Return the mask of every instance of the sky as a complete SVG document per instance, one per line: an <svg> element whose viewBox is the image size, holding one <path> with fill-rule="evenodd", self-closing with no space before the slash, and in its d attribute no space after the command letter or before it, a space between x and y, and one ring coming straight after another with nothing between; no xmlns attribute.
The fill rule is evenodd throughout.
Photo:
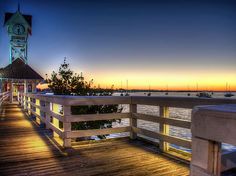
<svg viewBox="0 0 236 176"><path fill-rule="evenodd" d="M125 88L128 79L128 89L149 89L165 89L174 90L189 89L196 90L196 84L200 89L215 90L224 90L227 82L231 89L236 91L236 1L230 0L200 0L196 1L186 0L64 0L0 0L0 68L9 64L9 38L3 25L5 12L15 12L17 8L17 3L20 2L22 14L29 14L33 16L32 31L32 36L29 37L28 60L29 65L37 71L44 77L51 74L53 70L57 71L65 56L73 71L78 73L82 72L87 79L94 79L94 85L99 84L103 87L110 87L113 83L116 88L120 87Z"/></svg>

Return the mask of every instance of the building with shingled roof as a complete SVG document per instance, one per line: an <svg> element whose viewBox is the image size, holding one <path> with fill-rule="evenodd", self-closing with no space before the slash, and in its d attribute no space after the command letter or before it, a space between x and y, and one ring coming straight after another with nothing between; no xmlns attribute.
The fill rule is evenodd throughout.
<svg viewBox="0 0 236 176"><path fill-rule="evenodd" d="M3 68L0 68L0 92L10 91L11 96L10 100L13 101L18 94L18 92L36 92L36 85L44 79L33 69L28 65L28 56L27 52L28 52L27 48L28 44L28 36L32 34L32 16L23 14L20 11L20 7L18 4L18 10L14 13L5 13L4 26L7 30L10 39L9 42L9 47L10 51L9 56L9 65Z"/></svg>

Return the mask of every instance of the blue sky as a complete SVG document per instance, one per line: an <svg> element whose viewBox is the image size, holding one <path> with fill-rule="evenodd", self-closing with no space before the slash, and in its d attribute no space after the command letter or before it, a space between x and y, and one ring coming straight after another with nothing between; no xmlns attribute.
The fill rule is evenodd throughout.
<svg viewBox="0 0 236 176"><path fill-rule="evenodd" d="M121 83L125 84L125 79L129 80L130 88L147 88L149 84L154 88L163 88L168 84L170 88L182 89L188 85L194 87L197 81L200 86L211 88L222 87L227 82L236 87L236 2L232 0L213 1L203 0L194 1L180 0L158 0L154 1L144 0L85 0L81 1L71 0L39 0L20 0L21 10L23 14L31 14L33 18L32 36L29 37L29 64L44 76L56 70L66 55L73 69L77 72L83 71L88 78L94 78L96 83L106 86L114 84L118 87ZM8 64L8 38L6 30L3 26L0 30L0 68ZM18 0L0 0L0 23L3 24L4 12L16 12Z"/></svg>

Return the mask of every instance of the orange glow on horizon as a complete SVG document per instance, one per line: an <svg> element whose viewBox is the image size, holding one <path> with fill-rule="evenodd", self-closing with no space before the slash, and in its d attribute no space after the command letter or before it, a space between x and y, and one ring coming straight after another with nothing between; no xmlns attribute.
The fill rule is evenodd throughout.
<svg viewBox="0 0 236 176"><path fill-rule="evenodd" d="M94 81L93 87L98 87L98 85L102 88L110 88L113 84L115 89L124 88L122 89L127 89L127 79L128 81L128 90L135 89L139 89L148 90L150 85L150 90L187 90L194 91L198 90L215 91L226 91L226 83L229 86L231 91L236 91L236 71L228 70L221 70L217 71L213 70L194 70L178 69L182 71L171 71L171 69L167 70L160 70L156 71L144 69L140 71L135 69L126 71L127 70L114 70L108 69L104 71L99 69L95 70L86 70L82 73L87 81L93 79ZM45 85L39 85L37 88L44 89L48 87ZM79 69L74 72L80 73Z"/></svg>
<svg viewBox="0 0 236 176"><path fill-rule="evenodd" d="M203 73L195 74L176 74L170 73L148 74L134 73L128 74L130 73L124 74L127 76L117 74L107 73L106 75L102 74L91 75L94 79L94 86L100 85L100 87L109 88L114 84L114 88L120 88L127 89L127 79L128 81L128 89L149 89L156 90L189 90L193 91L197 90L222 91L226 91L226 82L230 88L231 91L236 91L236 73L218 73L212 74L214 73L208 74Z"/></svg>

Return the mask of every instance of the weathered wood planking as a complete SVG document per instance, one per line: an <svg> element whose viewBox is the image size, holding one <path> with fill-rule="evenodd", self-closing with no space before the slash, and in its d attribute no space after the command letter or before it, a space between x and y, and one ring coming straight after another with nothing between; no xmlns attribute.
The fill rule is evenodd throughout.
<svg viewBox="0 0 236 176"><path fill-rule="evenodd" d="M95 175L112 176L116 175L120 176L129 175L150 176L169 175L180 176L189 175L189 167L179 161L167 158L164 156L157 153L155 147L140 141L131 141L127 138L112 140L106 140L99 142L81 142L80 145L74 145L73 149L62 151L50 140L51 134L48 130L39 127L25 116L15 103L14 105L4 105L5 115L1 115L0 128L0 176L23 175L75 175L84 176Z"/></svg>

